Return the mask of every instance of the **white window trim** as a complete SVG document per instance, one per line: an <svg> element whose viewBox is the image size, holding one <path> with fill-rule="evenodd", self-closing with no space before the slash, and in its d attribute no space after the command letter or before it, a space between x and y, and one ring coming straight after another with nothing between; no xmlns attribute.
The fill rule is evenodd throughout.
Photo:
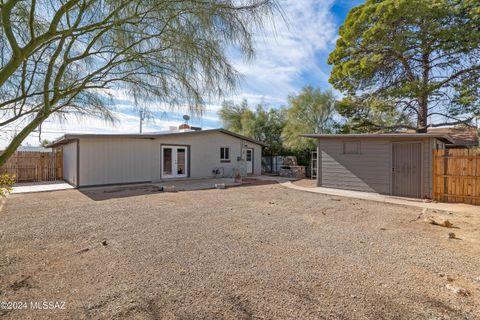
<svg viewBox="0 0 480 320"><path fill-rule="evenodd" d="M230 162L231 158L231 148L227 146L224 146L220 147L220 161L226 162ZM221 155L222 153L222 149L228 149L228 158L223 157L223 159ZM223 151L225 157L225 150L224 152Z"/></svg>

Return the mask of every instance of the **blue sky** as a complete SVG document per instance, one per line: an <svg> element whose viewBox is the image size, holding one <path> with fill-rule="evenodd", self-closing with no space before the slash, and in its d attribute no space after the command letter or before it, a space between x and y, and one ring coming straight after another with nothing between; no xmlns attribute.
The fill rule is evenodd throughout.
<svg viewBox="0 0 480 320"><path fill-rule="evenodd" d="M278 107L285 104L288 95L297 93L303 86L310 85L324 89L329 89L328 79L330 68L327 63L328 54L333 49L338 33L338 29L350 9L364 2L359 0L279 0L285 12L287 24L278 16L273 24L268 26L263 35L256 38L256 58L248 63L234 55L230 56L232 63L244 76L237 91L225 99L239 101L246 98L252 106L262 101L270 107ZM71 116L65 121L49 120L42 125L42 139L56 139L66 132L92 132L96 133L115 132L138 132L139 117L132 104L132 99L120 92L115 92L116 100L115 113L118 120L115 126L97 119L77 119ZM168 112L156 105L155 118L144 125L145 132L166 130L181 123L184 112ZM208 128L222 127L217 115L220 104L220 100L207 105L203 117L193 117L189 124ZM0 133L0 147L5 146L15 133L15 127ZM38 133L33 133L23 144L38 145Z"/></svg>

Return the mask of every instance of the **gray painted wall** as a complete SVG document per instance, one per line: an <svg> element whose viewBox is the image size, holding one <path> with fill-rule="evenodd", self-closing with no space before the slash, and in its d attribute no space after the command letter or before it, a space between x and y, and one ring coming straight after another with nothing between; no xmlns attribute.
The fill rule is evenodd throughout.
<svg viewBox="0 0 480 320"><path fill-rule="evenodd" d="M357 190L382 193L390 193L390 159L391 155L389 142L380 140L364 140L360 141L360 145L361 154L343 154L343 143L349 141L358 141L360 140L348 140L326 139L320 141L321 160L322 186L335 188Z"/></svg>
<svg viewBox="0 0 480 320"><path fill-rule="evenodd" d="M153 141L146 139L95 138L80 138L79 165L79 186L110 184L129 183L151 181L151 176L152 156L153 150L151 145Z"/></svg>
<svg viewBox="0 0 480 320"><path fill-rule="evenodd" d="M391 171L392 159L392 144L395 143L408 141L415 142L411 140L393 139L366 139L352 140L341 138L329 138L318 140L318 153L319 157L318 162L318 185L325 187L373 192L384 194L392 194L392 175ZM414 141L422 143L422 195L432 196L432 149L438 147L438 140L433 138L427 138ZM361 154L343 154L343 143L347 141L360 141L361 147Z"/></svg>
<svg viewBox="0 0 480 320"><path fill-rule="evenodd" d="M70 143L63 146L63 174L64 180L75 186L77 185L77 141Z"/></svg>
<svg viewBox="0 0 480 320"><path fill-rule="evenodd" d="M201 134L186 135L164 136L153 139L121 138L80 138L79 175L80 186L127 183L151 181L162 181L161 172L161 145L188 145L190 150L189 178L210 178L215 176L211 171L218 167L225 177L233 176L234 168L245 167L244 160L237 161L237 157L242 157L242 150L247 147L253 149L254 175L261 175L261 146L220 132L211 132ZM220 147L230 147L230 163L225 163L220 162Z"/></svg>

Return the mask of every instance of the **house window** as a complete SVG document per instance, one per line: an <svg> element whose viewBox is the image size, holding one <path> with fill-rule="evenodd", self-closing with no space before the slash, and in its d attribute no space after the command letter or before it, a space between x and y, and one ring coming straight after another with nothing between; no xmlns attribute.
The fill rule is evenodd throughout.
<svg viewBox="0 0 480 320"><path fill-rule="evenodd" d="M361 153L360 146L360 142L358 141L355 141L351 142L344 142L343 145L343 153L346 154L359 154Z"/></svg>
<svg viewBox="0 0 480 320"><path fill-rule="evenodd" d="M230 162L230 148L228 147L221 147L220 150L220 161L223 162Z"/></svg>

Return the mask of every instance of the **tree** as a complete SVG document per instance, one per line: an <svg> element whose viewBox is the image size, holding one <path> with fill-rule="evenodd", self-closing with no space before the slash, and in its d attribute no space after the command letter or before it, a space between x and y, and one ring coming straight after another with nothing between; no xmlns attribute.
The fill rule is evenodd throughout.
<svg viewBox="0 0 480 320"><path fill-rule="evenodd" d="M174 106L188 105L193 113L200 113L206 97L219 96L236 85L238 74L226 57L226 51L233 46L238 47L243 57L252 58L254 51L252 32L262 28L264 23L276 9L276 0L239 1L229 0L201 1L112 0L1 0L0 8L0 128L14 124L22 128L0 156L0 165L4 163L26 137L45 120L52 116L64 117L68 113L114 119L109 107L112 103L112 90L122 90L133 96L138 103L164 102Z"/></svg>
<svg viewBox="0 0 480 320"><path fill-rule="evenodd" d="M469 123L480 114L480 2L476 0L367 0L365 4L353 8L348 14L344 24L340 29L336 47L327 60L333 67L330 78L331 85L346 94L346 100L339 112L349 117L353 124L377 130L393 130L401 128L414 129L418 132L426 132L429 127L434 127ZM389 121L385 122L380 121L384 114L389 115Z"/></svg>
<svg viewBox="0 0 480 320"><path fill-rule="evenodd" d="M248 102L244 99L240 104L236 104L232 101L224 101L221 108L218 112L219 117L222 122L224 127L228 130L239 133L245 135L249 134L245 132L244 123L246 122L245 115L246 113L251 112L248 106Z"/></svg>
<svg viewBox="0 0 480 320"><path fill-rule="evenodd" d="M46 147L54 141L51 141L47 139L42 139L40 144L42 147Z"/></svg>
<svg viewBox="0 0 480 320"><path fill-rule="evenodd" d="M368 99L368 107L361 104L366 102L352 96L348 96L336 103L336 110L342 117L343 122L336 123L336 131L340 133L368 133L374 131L381 131L390 128L396 128L396 125L400 123L403 126L412 127L416 126L409 117L399 112L396 108L375 99Z"/></svg>
<svg viewBox="0 0 480 320"><path fill-rule="evenodd" d="M254 112L248 105L247 100L243 100L239 105L229 101L224 102L218 113L221 120L225 128L262 142L268 145L265 152L271 155L281 153L283 150L282 132L286 122L286 113L284 109L270 108L268 111L263 104L258 104Z"/></svg>
<svg viewBox="0 0 480 320"><path fill-rule="evenodd" d="M288 96L289 107L287 111L287 122L283 132L283 136L286 146L293 149L304 150L311 150L314 146L312 139L306 139L299 136L301 134L314 134L329 133L333 130L335 123L333 117L335 113L335 105L336 99L331 91L323 91L318 88L314 88L310 86L305 86L297 96Z"/></svg>

